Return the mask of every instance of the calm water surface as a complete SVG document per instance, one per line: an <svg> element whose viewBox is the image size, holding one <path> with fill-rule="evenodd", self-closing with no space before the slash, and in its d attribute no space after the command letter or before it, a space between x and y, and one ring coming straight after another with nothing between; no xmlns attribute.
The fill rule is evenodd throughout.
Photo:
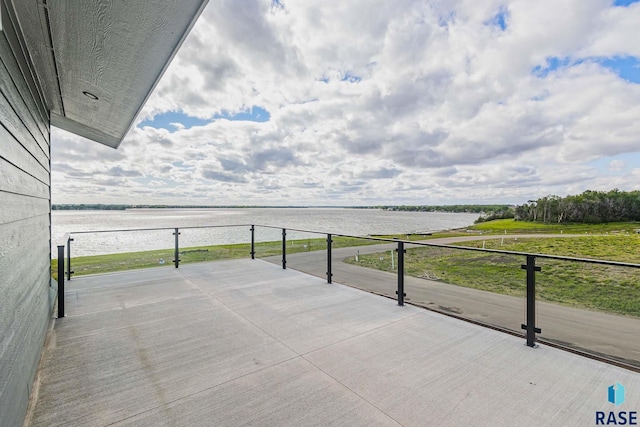
<svg viewBox="0 0 640 427"><path fill-rule="evenodd" d="M52 211L52 254L56 254L55 245L59 243L66 232L142 228L212 226L238 225L238 227L191 229L180 230L180 247L203 245L249 242L250 238L249 224L300 229L328 233L364 236L372 234L398 234L435 231L468 226L477 218L479 214L410 212L397 212L367 209L321 208L260 208L238 209L133 209L122 211ZM72 254L76 256L169 248L174 244L172 230L121 232L78 234L73 236ZM277 240L281 238L281 230L257 228L256 241ZM293 239L320 237L306 233L288 232L286 238Z"/></svg>

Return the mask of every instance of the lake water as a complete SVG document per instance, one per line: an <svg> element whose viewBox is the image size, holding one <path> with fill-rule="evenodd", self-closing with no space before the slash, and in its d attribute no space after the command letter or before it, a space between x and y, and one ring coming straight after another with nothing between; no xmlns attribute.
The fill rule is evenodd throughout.
<svg viewBox="0 0 640 427"><path fill-rule="evenodd" d="M131 209L123 211L52 211L52 255L56 256L55 246L60 242L66 232L134 229L143 228L221 226L237 225L239 227L180 229L180 247L233 243L245 243L250 241L249 224L299 229L327 233L363 236L374 234L401 234L429 232L470 226L479 214L418 212L398 212L369 209L319 208L230 208L226 209ZM89 255L170 248L174 245L173 230L75 234L72 249L73 256ZM281 230L256 227L256 241L281 240ZM322 237L307 233L287 231L287 239Z"/></svg>

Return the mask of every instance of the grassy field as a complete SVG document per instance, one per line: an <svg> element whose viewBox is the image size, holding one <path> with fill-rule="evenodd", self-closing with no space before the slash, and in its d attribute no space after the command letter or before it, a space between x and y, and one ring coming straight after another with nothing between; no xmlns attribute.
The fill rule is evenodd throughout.
<svg viewBox="0 0 640 427"><path fill-rule="evenodd" d="M635 263L640 263L640 235L636 234L622 235L595 235L575 237L555 238L516 238L492 239L456 243L453 245L481 248L489 249L533 253L597 259Z"/></svg>
<svg viewBox="0 0 640 427"><path fill-rule="evenodd" d="M168 267L173 267L174 249L157 250L90 256L73 257L71 263L75 276L163 266ZM180 248L180 264L222 260L227 260L250 257L250 243L236 244ZM326 238L316 238L314 239L292 240L287 241L287 253L296 253L306 251L326 250ZM254 247L256 257L266 257L282 254L282 241L277 241L256 243ZM375 244L380 242L358 238L334 237L332 247L335 248ZM52 264L52 277L57 280L58 259L53 259Z"/></svg>
<svg viewBox="0 0 640 427"><path fill-rule="evenodd" d="M469 236L468 232L457 230L451 230L447 231L435 232L429 235L421 234L403 234L381 235L375 235L370 237L390 239L399 239L405 241L414 241L429 240L439 238L448 237Z"/></svg>
<svg viewBox="0 0 640 427"><path fill-rule="evenodd" d="M515 221L512 219L504 219L485 222L471 226L469 229L484 233L493 233L504 234L506 232L510 234L553 233L589 234L624 233L634 234L636 229L640 229L640 223L636 222L627 222L596 224L548 224L519 221Z"/></svg>
<svg viewBox="0 0 640 427"><path fill-rule="evenodd" d="M539 258L536 263L543 268L537 275L537 295L540 300L576 307L631 315L640 317L640 269L598 265L576 262L549 260ZM441 281L446 283L520 297L525 295L525 272L519 267L524 261L522 256L473 252L444 248L415 247L407 250L405 258L405 273L410 276ZM485 241L485 248L503 250L640 263L640 234L610 234L560 238L521 238L489 239ZM391 270L388 254L360 255L358 265L386 271ZM574 227L593 235L597 231L606 233L618 229L611 226ZM458 243L459 246L482 247L482 236L478 241ZM632 231L638 224L630 224L626 227ZM495 221L500 223L497 227L504 227L504 221ZM355 264L355 259L351 258L346 262ZM497 229L495 224L488 229Z"/></svg>

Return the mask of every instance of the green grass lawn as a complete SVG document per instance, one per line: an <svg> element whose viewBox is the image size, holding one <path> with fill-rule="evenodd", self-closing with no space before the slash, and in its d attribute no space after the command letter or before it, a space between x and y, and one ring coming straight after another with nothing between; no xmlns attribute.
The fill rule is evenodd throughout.
<svg viewBox="0 0 640 427"><path fill-rule="evenodd" d="M627 262L640 264L640 234L618 235L596 235L560 238L519 238L489 239L483 241L481 237L477 241L456 243L453 245L482 248L490 249L553 255Z"/></svg>
<svg viewBox="0 0 640 427"><path fill-rule="evenodd" d="M153 267L173 267L174 249L157 250L90 256L73 257L71 263L74 276L112 272ZM250 243L243 244L216 245L184 248L180 249L180 264L222 260L227 260L250 257ZM287 240L287 253L296 253L306 251L327 250L326 238L316 238L312 239ZM282 241L277 241L255 243L254 249L256 257L266 257L282 254ZM333 237L332 248L368 245L381 243L377 241L358 238L340 237ZM52 259L52 277L57 280L58 259Z"/></svg>
<svg viewBox="0 0 640 427"><path fill-rule="evenodd" d="M591 234L620 233L628 233L633 234L636 229L640 229L640 223L636 222L624 222L597 224L557 224L520 221L516 221L512 219L506 219L502 220L495 220L474 225L468 228L485 233L497 233L504 234L505 230L510 234L543 233L563 233L582 234L586 233Z"/></svg>
<svg viewBox="0 0 640 427"><path fill-rule="evenodd" d="M443 231L435 232L429 235L419 234L402 234L380 235L376 235L371 237L389 239L397 239L405 241L417 241L428 240L447 237L469 236L470 233L458 230L449 230Z"/></svg>
<svg viewBox="0 0 640 427"><path fill-rule="evenodd" d="M542 300L574 307L640 316L640 269L599 265L576 262L549 260L539 258L536 263L543 268L537 275L537 297ZM489 253L471 252L446 248L415 247L407 250L405 258L405 273L410 276L441 281L446 283L509 295L523 297L525 292L525 273L519 266L525 262L522 256ZM548 239L540 238L524 239L486 240L484 248L526 252L614 260L640 264L640 235L609 235ZM388 253L360 255L358 265L391 272ZM482 240L456 244L474 247L482 247ZM346 261L355 264L353 256Z"/></svg>

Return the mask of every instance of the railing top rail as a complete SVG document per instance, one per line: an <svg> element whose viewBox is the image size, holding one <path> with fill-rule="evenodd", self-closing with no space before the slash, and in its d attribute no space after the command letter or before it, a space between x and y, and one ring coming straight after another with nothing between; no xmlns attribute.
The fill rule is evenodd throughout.
<svg viewBox="0 0 640 427"><path fill-rule="evenodd" d="M68 232L64 234L62 238L58 243L56 246L60 247L61 246L66 246L67 243L73 233L69 232Z"/></svg>
<svg viewBox="0 0 640 427"><path fill-rule="evenodd" d="M356 238L360 239L378 241L388 243L394 243L402 241L403 242L409 242L404 240L393 238L371 237L373 236L357 236L335 233L337 234L332 234L332 236L336 237Z"/></svg>
<svg viewBox="0 0 640 427"><path fill-rule="evenodd" d="M310 233L315 234L331 234L331 233L319 231L308 230L304 230L293 228L278 226L265 225L255 224L256 228L257 227L272 229L279 229L277 230L285 229L288 231L293 231Z"/></svg>
<svg viewBox="0 0 640 427"><path fill-rule="evenodd" d="M370 240L386 242L397 242L397 239L392 239L375 237L367 236L358 236L343 234L335 233L324 231L310 230L306 230L294 228L275 226L255 224L256 227L266 228L273 229L279 229L277 230L285 229L288 231L293 231L305 233L326 235L330 234L335 237L343 237L363 239Z"/></svg>
<svg viewBox="0 0 640 427"><path fill-rule="evenodd" d="M142 228L132 229L96 230L71 232L65 234L63 240L65 244L69 236L76 234L105 233L114 232L146 231L173 230L176 228L187 229L223 228L230 227L249 227L253 225L257 227L273 229L286 229L290 231L302 232L316 234L331 234L335 237L355 238L359 239L377 241L385 243L394 243L401 242L416 246L426 246L471 251L491 253L519 256L533 256L538 258L606 265L636 268L640 268L640 264L634 263L587 258L562 256L556 255L492 249L476 248L472 247L447 244L442 244L424 241L412 241L394 238L388 238L365 236L359 236L337 233L331 233L323 231L306 230L268 225L250 224L235 224L229 225L194 226L176 227Z"/></svg>
<svg viewBox="0 0 640 427"><path fill-rule="evenodd" d="M354 238L368 240L378 241L391 243L401 241L401 240L393 238L387 238L367 236L358 236L345 234L335 233L324 231L307 230L285 227L274 226L254 224L257 227L273 229L285 229L288 231L292 231L308 233L315 234L330 234L334 237L341 237Z"/></svg>

